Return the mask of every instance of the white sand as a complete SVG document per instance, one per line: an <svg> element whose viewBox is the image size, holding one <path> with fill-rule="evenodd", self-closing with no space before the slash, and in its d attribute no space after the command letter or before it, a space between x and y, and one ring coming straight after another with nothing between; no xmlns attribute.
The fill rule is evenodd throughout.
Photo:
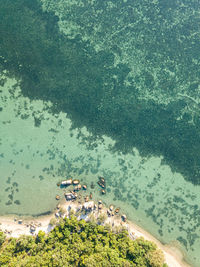
<svg viewBox="0 0 200 267"><path fill-rule="evenodd" d="M7 234L8 237L18 237L21 235L31 235L30 231L30 227L27 227L26 224L34 223L39 224L37 223L41 223L41 226L36 228L35 234L37 234L39 230L41 230L47 233L50 229L51 231L51 227L49 227L49 223L50 219L54 217L54 215L49 215L51 216L47 216L35 219L32 218L30 219L27 218L23 220L21 217L17 219L22 219L23 221L22 225L21 223L20 225L17 220L15 223L14 219L14 215L12 218L11 216L7 217L0 217L0 224L1 222L0 228L3 232L6 230L10 232L11 230L11 234Z"/></svg>
<svg viewBox="0 0 200 267"><path fill-rule="evenodd" d="M183 257L180 251L176 248L162 245L159 241L147 232L138 226L133 223L129 221L125 222L126 223L122 222L120 216L116 216L112 217L108 217L105 222L115 226L122 225L126 227L131 237L143 237L147 240L152 241L164 252L166 262L169 267L191 267L183 261ZM6 235L9 237L18 237L21 235L31 235L30 231L30 227L27 227L26 224L41 224L41 226L37 226L34 235L36 235L40 229L46 233L47 233L53 228L49 224L51 218L55 218L54 212L53 214L36 218L35 219L31 218L15 218L19 219L16 221L14 221L15 216L4 217L0 217L0 229L5 232L6 230L12 233ZM80 204L76 202L66 202L60 206L66 210L66 215L68 215L69 206L70 207L75 210ZM93 214L98 218L99 211L93 211ZM23 223L19 225L18 220L22 219ZM106 213L106 207L100 213ZM89 220L88 216L84 216L86 220Z"/></svg>

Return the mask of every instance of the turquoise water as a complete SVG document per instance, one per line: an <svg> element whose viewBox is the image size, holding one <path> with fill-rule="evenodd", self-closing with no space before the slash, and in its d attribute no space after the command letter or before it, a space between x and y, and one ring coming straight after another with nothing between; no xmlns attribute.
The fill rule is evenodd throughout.
<svg viewBox="0 0 200 267"><path fill-rule="evenodd" d="M199 267L200 229L200 179L199 88L199 26L198 15L199 7L197 1L183 2L174 1L165 3L160 1L100 1L37 1L8 0L0 4L1 29L0 50L0 176L2 188L0 195L0 214L40 215L51 211L56 205L55 196L64 192L56 186L58 181L70 176L78 178L89 187L92 181L96 184L99 175L105 176L107 183L107 195L101 196L97 184L94 190L90 189L96 199L100 198L108 204L113 203L127 213L130 218L149 231L164 243L174 243L183 250L188 261Z"/></svg>
<svg viewBox="0 0 200 267"><path fill-rule="evenodd" d="M156 157L142 157L135 148L128 155L113 151L114 141L105 136L98 140L93 138L85 128L73 131L71 122L64 113L53 115L46 110L53 104L38 100L32 101L22 96L20 88L14 79L7 78L1 94L1 104L2 110L0 114L1 128L1 154L0 169L2 184L2 189L0 194L1 214L9 214L34 215L44 214L52 210L56 206L55 194L63 195L63 191L56 186L57 182L67 177L78 178L90 187L92 181L96 184L99 174L107 178L107 194L103 197L97 184L94 190L89 188L88 192L93 192L93 196L97 199L101 198L106 204L113 203L127 213L128 217L149 231L163 242L174 244L173 240L179 240L181 244L186 246L188 254L193 262L198 263L198 248L200 247L199 212L198 204L200 200L199 188L186 181L180 174L171 172L170 167L161 163L162 158ZM41 120L41 124L37 126L36 119Z"/></svg>

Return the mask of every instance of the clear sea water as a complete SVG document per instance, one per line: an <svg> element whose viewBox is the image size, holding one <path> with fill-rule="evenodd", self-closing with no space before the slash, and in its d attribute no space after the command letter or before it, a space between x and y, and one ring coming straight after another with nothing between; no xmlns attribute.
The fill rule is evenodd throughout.
<svg viewBox="0 0 200 267"><path fill-rule="evenodd" d="M53 210L56 205L55 196L64 192L55 185L67 177L77 178L86 183L96 199L101 198L105 203L120 206L129 218L150 232L164 243L176 245L183 251L187 260L194 266L199 266L200 234L200 131L199 109L200 71L198 1L167 1L120 1L48 0L36 1L0 1L1 32L0 49L0 177L1 184L0 197L0 214L39 215ZM99 175L105 176L107 184L107 194L103 197L97 184ZM94 189L90 189L91 181L96 185Z"/></svg>

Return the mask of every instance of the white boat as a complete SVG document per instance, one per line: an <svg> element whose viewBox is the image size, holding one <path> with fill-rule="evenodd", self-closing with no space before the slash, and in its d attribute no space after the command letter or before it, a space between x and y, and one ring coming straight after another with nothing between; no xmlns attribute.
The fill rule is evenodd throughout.
<svg viewBox="0 0 200 267"><path fill-rule="evenodd" d="M67 179L69 180L65 180L61 182L61 185L64 186L72 185L72 179Z"/></svg>

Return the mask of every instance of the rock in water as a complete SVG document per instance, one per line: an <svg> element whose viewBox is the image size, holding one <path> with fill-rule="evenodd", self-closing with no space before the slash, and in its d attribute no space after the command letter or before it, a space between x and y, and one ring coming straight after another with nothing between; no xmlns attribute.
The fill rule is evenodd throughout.
<svg viewBox="0 0 200 267"><path fill-rule="evenodd" d="M91 183L91 189L94 189L95 187L94 183L92 181Z"/></svg>

